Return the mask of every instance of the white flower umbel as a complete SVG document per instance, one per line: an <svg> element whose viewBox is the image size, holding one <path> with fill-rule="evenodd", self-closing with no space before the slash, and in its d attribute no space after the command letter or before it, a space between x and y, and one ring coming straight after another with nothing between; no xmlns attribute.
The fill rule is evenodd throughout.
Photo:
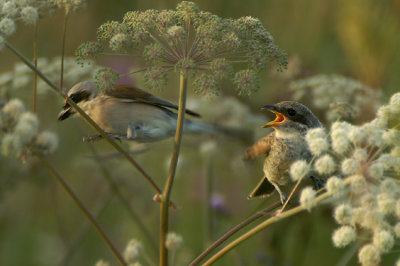
<svg viewBox="0 0 400 266"><path fill-rule="evenodd" d="M353 211L350 204L341 204L337 206L334 211L334 218L338 224L345 225L349 225L352 223L353 215Z"/></svg>
<svg viewBox="0 0 400 266"><path fill-rule="evenodd" d="M352 193L359 194L363 192L367 189L367 183L365 177L361 175L354 175L348 178L352 179L351 180L350 187Z"/></svg>
<svg viewBox="0 0 400 266"><path fill-rule="evenodd" d="M143 246L141 242L135 239L131 239L128 243L124 251L124 258L127 263L132 263L139 258L139 257L143 250Z"/></svg>
<svg viewBox="0 0 400 266"><path fill-rule="evenodd" d="M357 162L361 163L366 162L368 158L368 154L366 150L363 148L356 148L353 153L353 157Z"/></svg>
<svg viewBox="0 0 400 266"><path fill-rule="evenodd" d="M316 139L311 139L307 140L308 145L310 150L312 154L317 156L320 155L325 152L329 149L329 144L326 138L314 138Z"/></svg>
<svg viewBox="0 0 400 266"><path fill-rule="evenodd" d="M381 260L381 253L377 247L375 245L371 244L366 244L359 250L358 255L359 262L364 266L374 266L379 265L379 264Z"/></svg>
<svg viewBox="0 0 400 266"><path fill-rule="evenodd" d="M307 187L303 189L300 196L300 202L301 206L302 206L309 211L310 211L313 206L315 205L314 200L316 196L316 191L314 190L310 187Z"/></svg>
<svg viewBox="0 0 400 266"><path fill-rule="evenodd" d="M326 129L319 127L321 128L314 128L307 131L306 137L305 137L307 142L308 142L314 139L319 138L326 138L327 136L325 130Z"/></svg>
<svg viewBox="0 0 400 266"><path fill-rule="evenodd" d="M299 160L292 164L290 168L290 175L292 180L295 181L296 181L302 178L309 173L310 169L310 165L305 161L303 160Z"/></svg>
<svg viewBox="0 0 400 266"><path fill-rule="evenodd" d="M359 165L357 161L356 160L351 158L346 158L348 159L343 160L341 167L342 172L347 175L349 175L354 174L357 170Z"/></svg>
<svg viewBox="0 0 400 266"><path fill-rule="evenodd" d="M326 186L328 193L329 193L335 197L338 198L343 195L344 195L344 189L345 189L343 180L340 178L333 176L328 179Z"/></svg>
<svg viewBox="0 0 400 266"><path fill-rule="evenodd" d="M167 249L171 250L175 250L181 246L183 242L183 240L182 236L177 234L173 232L171 232L167 234L167 236L165 244L167 248Z"/></svg>
<svg viewBox="0 0 400 266"><path fill-rule="evenodd" d="M15 32L16 28L15 24L13 20L7 17L0 19L0 34L1 34L5 36L9 36L13 34Z"/></svg>
<svg viewBox="0 0 400 266"><path fill-rule="evenodd" d="M329 155L327 154L317 159L314 165L315 168L319 174L326 175L332 174L336 169L336 164L332 157Z"/></svg>
<svg viewBox="0 0 400 266"><path fill-rule="evenodd" d="M348 245L356 239L356 232L354 228L350 226L342 226L334 231L332 237L333 242L335 246L340 248Z"/></svg>
<svg viewBox="0 0 400 266"><path fill-rule="evenodd" d="M373 239L373 243L382 253L386 253L390 251L392 248L394 244L394 240L393 236L391 232L384 230L380 230L382 231L376 231L374 234Z"/></svg>
<svg viewBox="0 0 400 266"><path fill-rule="evenodd" d="M21 11L20 16L21 14L21 19L27 24L35 24L39 17L37 9L31 6L25 6Z"/></svg>

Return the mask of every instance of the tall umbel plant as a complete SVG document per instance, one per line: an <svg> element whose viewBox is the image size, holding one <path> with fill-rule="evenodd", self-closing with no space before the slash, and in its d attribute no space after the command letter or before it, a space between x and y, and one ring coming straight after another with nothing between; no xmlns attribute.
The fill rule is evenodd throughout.
<svg viewBox="0 0 400 266"><path fill-rule="evenodd" d="M240 95L249 95L260 87L260 72L265 69L269 63L275 63L279 70L287 66L286 55L280 48L276 46L271 35L263 26L259 20L251 17L244 17L237 19L224 19L208 12L200 11L196 4L184 1L179 4L175 10L148 10L143 12L135 11L127 12L121 22L110 21L100 26L97 33L97 41L84 43L76 51L78 61L83 64L88 60L92 60L105 52L119 54L136 54L143 58L145 67L136 72L144 72L145 87L152 89L162 89L167 85L168 72L176 73L180 80L178 120L174 142L174 147L167 180L162 193L156 197L161 202L160 213L160 265L167 265L168 255L165 242L168 231L168 220L170 199L181 143L187 91L190 76L195 91L199 94L219 94L221 81L226 80L233 81L236 92ZM119 79L119 75L110 69L102 69L97 72L96 79L100 88L108 87L114 82Z"/></svg>

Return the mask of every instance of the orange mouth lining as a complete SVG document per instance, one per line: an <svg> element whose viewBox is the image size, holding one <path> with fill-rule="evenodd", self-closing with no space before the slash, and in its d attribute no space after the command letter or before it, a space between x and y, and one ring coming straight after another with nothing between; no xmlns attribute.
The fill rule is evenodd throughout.
<svg viewBox="0 0 400 266"><path fill-rule="evenodd" d="M263 126L262 126L263 128L276 126L287 121L287 117L282 114L278 112L271 110L269 111L273 112L276 116L275 120L269 122Z"/></svg>

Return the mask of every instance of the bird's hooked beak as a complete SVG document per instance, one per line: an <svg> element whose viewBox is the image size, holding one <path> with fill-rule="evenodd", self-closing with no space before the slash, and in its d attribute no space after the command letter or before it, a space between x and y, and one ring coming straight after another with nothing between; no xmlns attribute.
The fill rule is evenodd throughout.
<svg viewBox="0 0 400 266"><path fill-rule="evenodd" d="M276 116L275 120L271 121L266 124L262 126L262 128L273 127L279 126L281 124L287 121L288 119L286 116L279 112L277 107L273 105L268 105L263 107L262 108L262 109L266 109L270 111L276 115Z"/></svg>
<svg viewBox="0 0 400 266"><path fill-rule="evenodd" d="M67 97L64 104L64 105L58 115L58 120L60 121L64 120L74 113L71 108L71 107L67 102Z"/></svg>

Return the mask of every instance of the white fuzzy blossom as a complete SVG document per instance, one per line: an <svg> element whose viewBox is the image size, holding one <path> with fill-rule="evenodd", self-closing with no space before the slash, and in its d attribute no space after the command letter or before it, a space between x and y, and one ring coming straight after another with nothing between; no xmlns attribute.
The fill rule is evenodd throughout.
<svg viewBox="0 0 400 266"><path fill-rule="evenodd" d="M165 244L167 248L167 249L171 250L175 250L181 246L183 242L183 240L182 236L177 234L173 232L169 232L167 235Z"/></svg>
<svg viewBox="0 0 400 266"><path fill-rule="evenodd" d="M315 168L319 174L326 175L332 174L336 169L336 164L332 157L330 155L326 154L317 159L314 165Z"/></svg>
<svg viewBox="0 0 400 266"><path fill-rule="evenodd" d="M310 187L305 187L301 192L300 198L300 202L301 206L302 206L309 211L310 211L313 206L315 205L314 201L316 196L316 191L314 190Z"/></svg>
<svg viewBox="0 0 400 266"><path fill-rule="evenodd" d="M374 266L379 265L379 264L381 260L381 253L377 247L375 245L371 244L366 244L359 250L358 255L359 262L364 266Z"/></svg>
<svg viewBox="0 0 400 266"><path fill-rule="evenodd" d="M7 17L3 17L5 18L0 19L0 34L2 34L5 36L9 36L13 34L15 32L16 28L15 24L13 20Z"/></svg>
<svg viewBox="0 0 400 266"><path fill-rule="evenodd" d="M123 254L124 258L127 263L132 263L139 258L140 255L143 251L143 246L141 242L135 239L131 239L128 243L125 249Z"/></svg>
<svg viewBox="0 0 400 266"><path fill-rule="evenodd" d="M341 204L337 206L334 211L334 218L338 224L345 225L347 224L348 225L352 223L353 215L353 211L350 204Z"/></svg>
<svg viewBox="0 0 400 266"><path fill-rule="evenodd" d="M356 160L351 158L346 158L342 163L341 168L343 173L347 175L354 174L357 170L359 165L357 161Z"/></svg>
<svg viewBox="0 0 400 266"><path fill-rule="evenodd" d="M307 142L310 150L312 154L316 155L316 156L320 155L325 152L329 149L329 144L326 138L316 138L312 139L308 139Z"/></svg>
<svg viewBox="0 0 400 266"><path fill-rule="evenodd" d="M373 243L382 253L386 253L390 251L392 248L394 244L394 240L393 236L391 232L384 230L380 230L382 231L376 231L374 234L373 239Z"/></svg>
<svg viewBox="0 0 400 266"><path fill-rule="evenodd" d="M290 175L293 181L296 181L304 177L308 174L310 170L310 166L307 162L303 160L300 160L293 163L290 168Z"/></svg>
<svg viewBox="0 0 400 266"><path fill-rule="evenodd" d="M326 187L328 192L336 197L339 197L344 194L344 184L342 179L334 176L335 177L330 177L327 182Z"/></svg>
<svg viewBox="0 0 400 266"><path fill-rule="evenodd" d="M333 232L332 239L335 246L340 248L348 245L356 239L356 233L354 228L350 226L343 226L341 227L340 227Z"/></svg>
<svg viewBox="0 0 400 266"><path fill-rule="evenodd" d="M21 19L27 24L33 24L37 21L39 17L37 9L31 6L25 6L21 11Z"/></svg>

